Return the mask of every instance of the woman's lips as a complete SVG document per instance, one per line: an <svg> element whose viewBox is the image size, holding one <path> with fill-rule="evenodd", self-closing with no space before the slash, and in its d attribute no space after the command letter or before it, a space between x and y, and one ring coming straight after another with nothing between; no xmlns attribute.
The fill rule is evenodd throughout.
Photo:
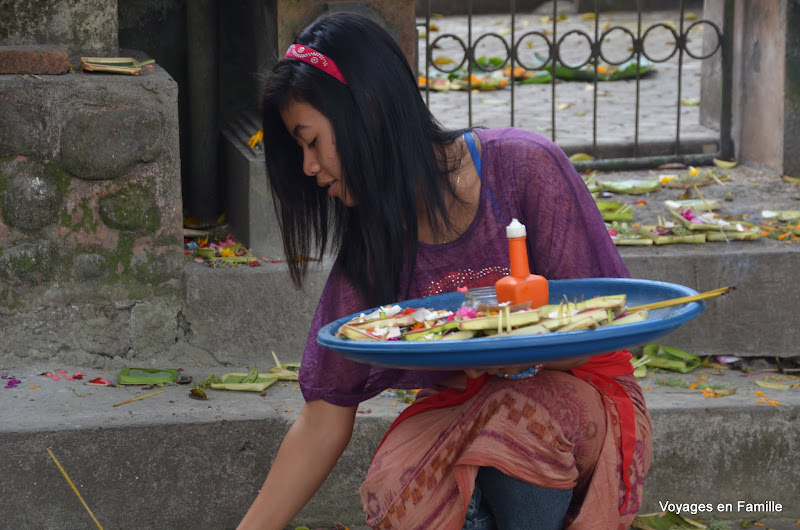
<svg viewBox="0 0 800 530"><path fill-rule="evenodd" d="M338 184L335 180L328 185L327 190L329 196L332 197L337 197L338 195Z"/></svg>

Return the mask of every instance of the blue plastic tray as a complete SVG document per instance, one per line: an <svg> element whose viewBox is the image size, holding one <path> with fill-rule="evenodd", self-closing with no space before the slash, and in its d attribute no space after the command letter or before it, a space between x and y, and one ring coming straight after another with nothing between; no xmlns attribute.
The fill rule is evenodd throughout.
<svg viewBox="0 0 800 530"><path fill-rule="evenodd" d="M650 311L648 319L642 322L585 330L525 336L475 338L463 340L437 341L360 341L335 337L339 327L362 312L339 319L323 327L318 334L318 344L336 350L348 358L377 366L420 369L446 369L502 367L613 351L650 342L673 331L686 322L698 316L705 308L704 302L700 301ZM549 280L550 303L558 303L565 296L570 300L606 295L626 294L628 307L697 294L694 290L677 284L637 279L615 279ZM397 303L402 307L419 307L454 310L461 305L465 297L462 293L452 292Z"/></svg>

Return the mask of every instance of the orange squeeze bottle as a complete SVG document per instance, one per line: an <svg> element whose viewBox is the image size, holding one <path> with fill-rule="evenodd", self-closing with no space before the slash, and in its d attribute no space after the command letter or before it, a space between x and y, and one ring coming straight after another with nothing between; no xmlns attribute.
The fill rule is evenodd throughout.
<svg viewBox="0 0 800 530"><path fill-rule="evenodd" d="M504 277L497 281L495 285L497 299L499 303L509 302L513 305L531 302L531 308L536 308L545 305L549 302L549 290L547 280L542 276L530 273L526 240L526 228L515 217L506 229L509 244L510 266L510 275Z"/></svg>

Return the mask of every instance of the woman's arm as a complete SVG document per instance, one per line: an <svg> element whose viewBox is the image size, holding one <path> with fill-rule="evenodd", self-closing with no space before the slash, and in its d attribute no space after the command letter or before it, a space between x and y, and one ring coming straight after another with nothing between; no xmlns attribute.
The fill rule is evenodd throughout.
<svg viewBox="0 0 800 530"><path fill-rule="evenodd" d="M285 437L260 492L240 524L238 529L282 529L292 520L319 488L331 471L349 443L353 428L357 406L343 407L330 404L322 400L316 400L307 403Z"/></svg>

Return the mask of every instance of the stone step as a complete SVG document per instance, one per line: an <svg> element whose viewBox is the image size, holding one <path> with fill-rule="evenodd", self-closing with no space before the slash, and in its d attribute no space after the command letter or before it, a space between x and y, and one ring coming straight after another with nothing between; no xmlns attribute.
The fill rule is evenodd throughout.
<svg viewBox="0 0 800 530"><path fill-rule="evenodd" d="M256 393L208 390L208 401L192 400L187 386L164 387L163 393L118 406L114 404L158 391L132 387L118 388L83 386L82 381L51 380L39 374L56 367L41 364L9 373L23 382L15 389L0 390L0 446L4 447L0 467L0 508L4 528L76 529L94 527L92 520L45 449L49 447L99 522L106 528L234 528L256 495L284 435L302 407L302 396L291 382L268 388L263 398ZM654 421L654 460L646 480L641 513L662 511L659 502L711 504L713 510L695 514L700 519L754 520L763 517L800 519L797 451L800 434L800 391L763 389L735 371L721 375L706 374L710 382L739 388L733 396L706 399L699 392L658 384L661 379L674 377L699 378L702 374L654 374L640 380ZM396 398L380 396L361 404L351 443L327 482L291 525L326 526L335 522L363 526L358 490L373 453L388 427L406 405ZM184 366L184 373L199 381L213 372L208 368ZM84 369L87 378L99 376L114 380L118 373ZM771 406L752 395L758 390L782 404ZM748 512L746 504L755 505L756 512ZM64 367L70 375L77 369Z"/></svg>

